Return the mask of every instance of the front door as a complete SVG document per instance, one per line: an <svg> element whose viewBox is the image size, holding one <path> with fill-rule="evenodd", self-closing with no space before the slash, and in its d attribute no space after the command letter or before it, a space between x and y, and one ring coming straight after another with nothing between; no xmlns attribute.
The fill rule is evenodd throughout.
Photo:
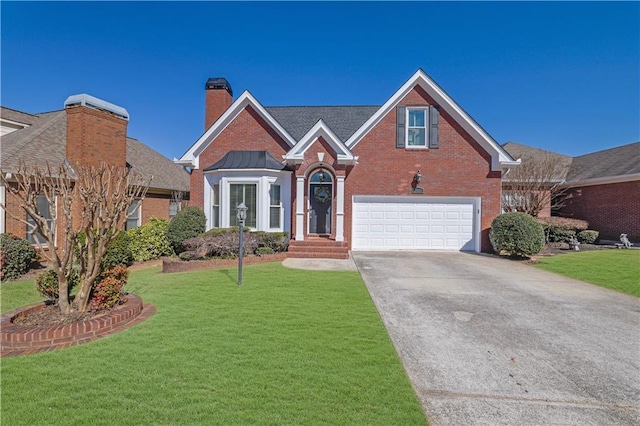
<svg viewBox="0 0 640 426"><path fill-rule="evenodd" d="M329 235L332 231L332 216L333 194L333 184L330 174L325 171L321 170L311 176L309 188L309 234Z"/></svg>

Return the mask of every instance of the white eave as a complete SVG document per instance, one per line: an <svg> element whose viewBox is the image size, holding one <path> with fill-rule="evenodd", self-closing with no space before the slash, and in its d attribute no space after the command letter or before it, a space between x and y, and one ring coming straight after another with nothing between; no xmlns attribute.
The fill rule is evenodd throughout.
<svg viewBox="0 0 640 426"><path fill-rule="evenodd" d="M222 115L219 119L214 122L206 131L183 155L180 159L173 161L177 164L186 165L190 167L199 168L199 156L224 130L230 124L234 121L237 117L247 106L251 106L289 146L294 147L295 141L289 134L266 110L253 96L250 92L245 90Z"/></svg>
<svg viewBox="0 0 640 426"><path fill-rule="evenodd" d="M491 169L498 172L504 166L514 166L521 163L515 160L474 120L434 81L420 68L401 88L392 95L390 99L347 140L345 144L351 150L391 111L397 106L400 102L415 86L419 86L429 94L435 101L444 110L491 155L492 160Z"/></svg>
<svg viewBox="0 0 640 426"><path fill-rule="evenodd" d="M283 156L284 160L291 164L299 164L303 162L305 153L319 138L323 138L333 149L336 154L336 157L339 164L345 164L349 165L354 164L358 159L335 134L327 124L321 118L300 140L288 153Z"/></svg>

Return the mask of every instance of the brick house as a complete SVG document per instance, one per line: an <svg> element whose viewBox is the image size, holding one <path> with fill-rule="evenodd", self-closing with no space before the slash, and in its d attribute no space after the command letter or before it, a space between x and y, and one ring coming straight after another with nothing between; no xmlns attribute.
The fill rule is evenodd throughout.
<svg viewBox="0 0 640 426"><path fill-rule="evenodd" d="M130 228L139 226L153 217L168 219L178 211L178 207L175 195L179 193L188 199L189 175L179 166L138 140L127 136L128 112L123 108L85 94L70 96L65 102L63 110L37 114L31 114L4 107L0 107L0 121L2 133L2 149L0 162L3 173L14 173L22 160L28 167L46 168L47 161L53 168L65 162L70 165L80 163L86 165L97 165L103 161L114 165L130 167L147 179L152 177L148 193L144 199L134 204L129 210L125 227ZM33 236L29 235L25 224L12 218L9 213L19 216L26 215L8 193L0 185L0 200L10 212L0 208L0 233L7 232L34 242Z"/></svg>
<svg viewBox="0 0 640 426"><path fill-rule="evenodd" d="M640 242L640 142L629 144L576 157L565 156L557 153L551 153L559 158L562 167L558 176L567 192L564 194L563 205L554 215L585 220L589 223L589 228L599 231L601 240L618 240L621 233L626 233L632 242ZM514 158L525 157L535 160L536 155L541 155L546 151L510 142L503 146Z"/></svg>
<svg viewBox="0 0 640 426"><path fill-rule="evenodd" d="M247 90L234 100L231 86L225 78L211 78L205 85L205 133L175 162L190 169L191 204L202 207L207 217L207 228L235 226L237 222L235 213L236 205L243 201L249 208L246 225L255 230L291 232L290 256L343 257L351 250L443 250L490 251L488 234L492 220L501 213L501 179L503 167L519 164L440 87L420 69L381 106L265 107Z"/></svg>

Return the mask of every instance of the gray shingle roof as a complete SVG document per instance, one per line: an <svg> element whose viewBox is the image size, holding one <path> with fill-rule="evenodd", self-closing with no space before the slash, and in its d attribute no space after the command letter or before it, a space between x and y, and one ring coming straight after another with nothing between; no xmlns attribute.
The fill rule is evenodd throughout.
<svg viewBox="0 0 640 426"><path fill-rule="evenodd" d="M521 158L523 162L537 159L536 158L546 154L555 157L559 168L558 173L555 177L555 180L561 182L566 180L567 174L569 172L573 159L572 157L541 149L531 147L513 142L508 142L503 145L503 148L515 159ZM508 176L507 174L506 180L508 180Z"/></svg>
<svg viewBox="0 0 640 426"><path fill-rule="evenodd" d="M38 116L31 114L19 111L9 108L0 106L0 117L9 120L20 123L32 125L31 124L38 120Z"/></svg>
<svg viewBox="0 0 640 426"><path fill-rule="evenodd" d="M265 108L296 141L300 140L312 126L322 119L340 139L344 142L368 119L381 107L378 106L291 106L287 107L267 107Z"/></svg>
<svg viewBox="0 0 640 426"><path fill-rule="evenodd" d="M278 161L273 155L266 151L229 151L224 157L214 164L204 169L203 171L221 170L228 169L259 169L282 170L287 169L287 166Z"/></svg>
<svg viewBox="0 0 640 426"><path fill-rule="evenodd" d="M584 180L620 176L631 175L640 173L640 142L633 143L576 157L571 157L555 153L550 154L557 156L564 166L564 171L563 178L568 183L577 183ZM515 158L530 158L535 159L536 155L540 155L545 151L524 145L512 142L508 142L502 146L508 152Z"/></svg>
<svg viewBox="0 0 640 426"><path fill-rule="evenodd" d="M575 157L567 179L572 182L590 179L636 174L640 173L640 142L634 143Z"/></svg>
<svg viewBox="0 0 640 426"><path fill-rule="evenodd" d="M46 167L47 162L52 165L62 164L66 158L66 114L64 110L35 115L23 114L33 118L30 126L23 129L17 130L2 137L0 155L0 166L4 172L16 171L21 159L26 161L29 166L42 168ZM151 189L189 191L189 175L184 169L148 146L137 140L127 137L127 162L132 165L132 169L140 173L146 178L153 176L150 186ZM1 112L13 111L3 107Z"/></svg>

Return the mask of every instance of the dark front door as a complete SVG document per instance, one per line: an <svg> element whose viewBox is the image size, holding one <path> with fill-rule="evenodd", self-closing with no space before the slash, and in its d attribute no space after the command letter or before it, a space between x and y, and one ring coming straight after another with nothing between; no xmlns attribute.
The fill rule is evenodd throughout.
<svg viewBox="0 0 640 426"><path fill-rule="evenodd" d="M331 234L333 194L333 188L331 183L311 183L309 197L310 202L309 217L309 234Z"/></svg>

